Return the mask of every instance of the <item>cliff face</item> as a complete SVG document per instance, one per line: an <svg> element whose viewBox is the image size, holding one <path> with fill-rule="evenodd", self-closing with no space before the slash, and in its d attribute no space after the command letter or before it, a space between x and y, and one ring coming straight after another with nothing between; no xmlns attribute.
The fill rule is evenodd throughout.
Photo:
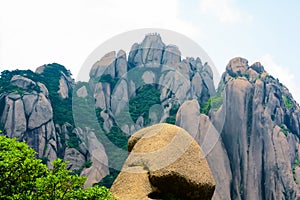
<svg viewBox="0 0 300 200"><path fill-rule="evenodd" d="M214 126L207 115L200 113L200 109L199 102L195 100L187 100L182 104L177 113L176 120L176 125L177 125L185 129L200 145L203 151L208 162L214 178L216 183L216 188L212 199L231 199L230 190L230 185L232 178L232 173L230 169L230 162L225 148L223 144L218 131Z"/></svg>
<svg viewBox="0 0 300 200"><path fill-rule="evenodd" d="M299 106L293 99L287 88L266 72L260 63L255 63L249 67L247 60L242 58L234 58L228 64L220 82L217 95L208 101L209 108L206 116L198 111L200 106L197 101L186 101L180 108L177 114L176 124L186 129L200 144L207 155L207 159L217 184L214 199L295 199L299 197L299 125L300 119Z"/></svg>
<svg viewBox="0 0 300 200"><path fill-rule="evenodd" d="M159 34L148 34L141 43L135 43L132 47L127 57L126 53L122 49L118 52L109 52L93 65L91 70L89 84L82 87L77 90L79 95L86 99L92 99L95 106L100 132L104 133L111 142L103 142L106 149L109 149L108 155L109 167L120 170L127 156L127 147L128 137L140 129L147 126L163 122L175 124L176 118L176 114L181 104L188 99L194 99L201 104L205 102L216 93L214 88L212 71L210 67L207 63L203 63L199 58L181 58L181 53L176 46L164 44ZM83 123L84 119L77 119ZM110 180L117 177L114 176L109 178ZM85 116L89 116L88 112ZM82 110L81 113L86 111Z"/></svg>
<svg viewBox="0 0 300 200"><path fill-rule="evenodd" d="M154 34L150 34L139 44L135 43L132 47L127 60L126 53L121 50L117 53L113 52L108 53L99 61L95 63L90 72L90 84L93 95L96 101L96 107L101 108L101 116L103 119L103 129L109 133L115 121L123 132L130 135L147 125L163 122L175 123L175 115L179 105L189 98L196 99L200 102L204 102L208 100L210 96L215 95L215 89L213 83L213 75L210 66L206 63L202 64L200 58L195 59L191 58L181 59L181 53L177 47L173 45L165 45L162 41L160 35Z"/></svg>
<svg viewBox="0 0 300 200"><path fill-rule="evenodd" d="M19 93L15 93L1 94L1 100L3 109L1 115L1 123L6 134L10 137L15 137L22 141L26 141L38 154L38 158L46 158L50 160L53 160L57 158L57 137L53 121L53 110L50 101L48 97L49 93L45 85L39 82L35 82L25 77L18 75L14 75L10 81L10 85L19 89ZM31 92L26 92L31 90Z"/></svg>
<svg viewBox="0 0 300 200"><path fill-rule="evenodd" d="M298 183L299 179L299 133L300 111L299 106L293 99L287 88L278 81L268 74L260 63L255 63L249 67L247 60L240 58L233 58L226 67L226 72L223 74L219 89L224 93L224 103L221 109L225 114L225 122L221 132L221 137L228 154L232 174L231 195L233 199L295 199L299 194L299 187ZM216 125L218 120L213 118Z"/></svg>
<svg viewBox="0 0 300 200"><path fill-rule="evenodd" d="M15 137L20 141L25 141L38 153L37 157L41 159L50 167L50 161L57 159L59 157L68 162L68 168L75 173L82 174L88 177L86 187L98 182L108 174L108 162L104 147L95 137L93 131L88 127L75 127L72 114L72 95L75 84L69 73L63 66L56 64L50 64L38 68L35 73L29 70L25 71L16 70L11 72L5 71L1 73L0 102L1 130L9 137ZM80 141L82 137L85 141Z"/></svg>

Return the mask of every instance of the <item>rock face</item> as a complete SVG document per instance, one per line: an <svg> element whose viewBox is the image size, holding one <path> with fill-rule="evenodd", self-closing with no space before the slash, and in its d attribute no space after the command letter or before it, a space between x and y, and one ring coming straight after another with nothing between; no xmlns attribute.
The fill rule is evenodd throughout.
<svg viewBox="0 0 300 200"><path fill-rule="evenodd" d="M122 171L114 183L111 189L114 196L119 199L159 199L168 194L183 199L211 199L215 188L215 182L207 162L203 157L204 153L200 147L192 137L184 130L176 126L168 124L157 124L141 130L131 136L127 149L131 152L124 165Z"/></svg>
<svg viewBox="0 0 300 200"><path fill-rule="evenodd" d="M87 177L87 181L85 183L85 187L90 187L99 182L103 178L107 175L109 174L108 167L108 159L105 150L104 146L99 142L95 134L91 129L90 131L87 127L84 131L80 128L76 128L75 130L82 140L83 144L87 147L86 151L87 149L89 156L89 158L85 160L89 160L92 162L91 166L90 166L86 168L82 171L81 175Z"/></svg>
<svg viewBox="0 0 300 200"><path fill-rule="evenodd" d="M11 93L1 96L1 102L4 102L4 108L1 114L1 121L5 134L10 137L15 137L19 140L24 141L37 152L39 158L46 158L51 161L57 158L57 137L54 126L52 106L48 97L42 92L46 88L42 83L37 83L25 77L18 75L16 75L11 78L11 85L18 87L20 91L25 90L24 93ZM30 93L26 91L33 91Z"/></svg>
<svg viewBox="0 0 300 200"><path fill-rule="evenodd" d="M170 115L169 110L177 104L181 104L188 98L193 98L203 102L207 101L209 97L215 94L215 89L213 83L213 75L209 65L205 63L204 66L199 58L188 58L181 60L181 53L177 47L173 45L165 45L162 40L159 34L154 33L146 35L145 39L139 44L135 43L132 47L127 60L125 51L120 50L117 55L114 51L107 54L94 64L90 73L90 85L96 101L96 106L107 113L112 113L105 116L103 129L109 132L112 127L112 122L116 121L125 133L130 135L141 128L149 124L147 118L150 118L148 112L140 115L134 120L117 120L120 118L124 118L132 119L128 112L128 108L130 105L130 99L136 96L136 92L142 89L147 85L155 86L160 91L160 103L162 108L159 114L155 115L155 123L164 122Z"/></svg>
<svg viewBox="0 0 300 200"><path fill-rule="evenodd" d="M231 199L294 199L299 198L299 187L298 183L299 171L299 134L300 110L299 105L295 102L285 86L268 74L260 63L256 63L251 66L248 65L248 61L242 58L235 58L230 61L222 78L219 89L223 91L224 99L224 105L219 109L226 113L224 125L221 130L221 137L229 159L232 176L231 187ZM218 128L218 112L211 116L213 122Z"/></svg>
<svg viewBox="0 0 300 200"><path fill-rule="evenodd" d="M228 64L216 93L213 82L213 74L210 66L199 58L184 57L176 46L164 44L159 34L148 34L142 42L134 44L127 56L123 50L110 52L92 66L89 83L78 83L78 87L73 94L75 84L70 72L60 65L56 63L39 67L34 74L31 70L23 71L2 72L0 79L0 128L8 137L15 137L26 142L38 152L37 156L47 163L59 157L70 162L68 168L88 177L86 187L98 182L109 173L108 167L116 161L106 154L107 143L97 139L102 133L114 140L113 144L123 151L126 147L129 136L147 126L164 122L175 124L185 129L195 140L198 144L192 145L198 151L199 144L215 179L216 187L212 199L300 199L300 166L299 162L300 132L300 107L294 100L288 89L266 72L261 64L257 62L250 66L245 58L234 58ZM121 194L119 188L131 195L130 189L134 187L139 188L136 193L141 199L163 198L171 192L178 196L176 184L187 190L185 180L189 180L189 187L194 188L194 183L202 170L194 172L178 170L175 174L173 168L182 168L183 162L180 158L166 167L159 168L154 163L162 157L157 156L152 159L136 157L143 154L131 153L123 169L140 170L140 174L123 171L113 187L116 194ZM151 142L146 148L147 138L137 139L134 135L129 142L129 149L137 152L154 148ZM81 126L77 126L74 117L74 108L78 110ZM170 181L177 183L168 191L163 184ZM198 189L194 189L188 194L197 196ZM136 158L143 161L141 165L136 165ZM159 161L159 165L164 164L168 159ZM78 107L71 105L75 102L79 103ZM159 129L152 132L162 133ZM159 133L157 138L164 138ZM82 108L82 103L88 104ZM121 157L118 153L114 157ZM196 177L189 177L190 173Z"/></svg>
<svg viewBox="0 0 300 200"><path fill-rule="evenodd" d="M134 44L129 54L127 64L123 64L122 76L116 78L118 57L115 52L105 56L109 62L100 62L102 68L95 66L92 71L90 84L96 100L96 106L102 108L103 129L109 132L116 121L123 132L130 135L140 129L153 123L159 123L169 119L172 112L177 113L176 124L187 130L201 146L206 155L216 181L216 188L213 199L295 199L299 194L298 180L299 176L298 152L299 140L299 107L286 88L266 72L261 64L257 62L250 66L245 58L234 58L228 64L216 94L214 87L212 69L198 58L189 58L181 59L181 54L176 46L165 45L158 34L150 34L139 44ZM139 90L148 84L156 85L160 95L159 104L153 104L146 113L142 113L133 120L130 112L131 104L130 99L139 94ZM210 108L207 103L212 103L221 98L220 106L216 108ZM207 116L201 112L206 106L208 107ZM103 79L104 74L110 74L109 81ZM180 109L174 111L175 105L181 105ZM122 63L127 59L123 52ZM127 65L127 72L123 71ZM193 99L191 102L186 99Z"/></svg>
<svg viewBox="0 0 300 200"><path fill-rule="evenodd" d="M212 199L230 199L230 182L232 177L230 169L230 164L227 153L220 139L220 135L210 120L209 117L199 112L200 108L199 103L195 100L189 100L191 101L186 101L182 104L177 113L176 120L176 125L177 125L185 129L198 143L202 148L215 180L216 182L216 189L214 195Z"/></svg>
<svg viewBox="0 0 300 200"><path fill-rule="evenodd" d="M94 132L88 127L76 127L69 123L72 119L67 119L68 108L59 104L66 102L71 102L74 82L69 73L63 66L56 64L49 65L45 65L39 68L36 73L29 71L20 71L6 72L2 74L0 90L0 129L9 137L15 137L20 141L24 141L38 153L37 157L41 159L51 168L50 161L61 158L68 162L68 169L72 170L73 172L87 176L86 186L90 186L95 183L97 183L108 174L108 159L103 145L97 140ZM84 85L77 92L79 98L84 98L89 94ZM53 112L55 111L63 113L62 115ZM47 81L42 80L46 77ZM58 92L56 88L60 88ZM38 81L44 81L43 83Z"/></svg>

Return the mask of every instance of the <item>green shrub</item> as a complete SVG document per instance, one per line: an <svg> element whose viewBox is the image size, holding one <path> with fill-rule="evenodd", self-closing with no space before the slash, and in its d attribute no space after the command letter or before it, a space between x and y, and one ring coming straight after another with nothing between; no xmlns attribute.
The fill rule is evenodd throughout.
<svg viewBox="0 0 300 200"><path fill-rule="evenodd" d="M22 142L18 142L14 139L11 139L4 136L0 136L0 179L1 183L0 192L0 199L39 199L43 200L56 199L65 200L69 199L90 200L110 200L114 199L108 189L104 187L95 187L84 189L83 186L86 178L75 175L66 169L67 164L60 159L52 162L54 168L48 170L46 165L44 165L40 159L35 159L35 153L33 149L29 148L27 144Z"/></svg>
<svg viewBox="0 0 300 200"><path fill-rule="evenodd" d="M61 73L62 71L65 75L70 76L71 74L65 67L59 64L55 63L46 65L43 71L40 75L41 79L40 80L47 88L49 92L49 96L51 103L53 106L53 119L55 124L64 125L66 122L72 124L70 125L74 125L74 123L72 111L72 92L74 92L70 90L68 95L69 97L70 98L62 99L58 93L59 89L59 81L62 75Z"/></svg>
<svg viewBox="0 0 300 200"><path fill-rule="evenodd" d="M156 85L147 84L137 90L136 92L136 96L132 97L129 102L129 110L131 117L134 122L139 118L137 117L143 116L144 120L144 125L148 124L149 122L149 111L152 106L161 103L160 100L160 91L157 87Z"/></svg>
<svg viewBox="0 0 300 200"><path fill-rule="evenodd" d="M166 118L165 122L171 124L175 124L176 122L176 115L180 106L179 104L174 104L170 110L169 112L169 116L170 117Z"/></svg>
<svg viewBox="0 0 300 200"><path fill-rule="evenodd" d="M285 137L286 136L290 133L290 131L288 128L287 129L285 124L281 124L280 126L281 130L280 130L283 134L284 132Z"/></svg>
<svg viewBox="0 0 300 200"><path fill-rule="evenodd" d="M99 82L105 83L104 82L110 83L111 87L111 91L113 91L114 88L119 80L119 78L111 78L113 77L109 74L103 74L100 78Z"/></svg>
<svg viewBox="0 0 300 200"><path fill-rule="evenodd" d="M208 100L204 105L200 107L200 112L204 114L208 115L209 112L212 108L215 111L217 111L223 103L223 98L220 96L213 96L208 99Z"/></svg>
<svg viewBox="0 0 300 200"><path fill-rule="evenodd" d="M288 109L292 108L293 105L291 99L285 96L283 96L283 97L285 104Z"/></svg>

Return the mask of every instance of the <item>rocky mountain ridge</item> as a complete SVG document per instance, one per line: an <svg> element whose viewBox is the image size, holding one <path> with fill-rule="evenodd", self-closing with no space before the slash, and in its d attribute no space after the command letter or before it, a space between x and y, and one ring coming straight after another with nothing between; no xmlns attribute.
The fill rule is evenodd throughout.
<svg viewBox="0 0 300 200"><path fill-rule="evenodd" d="M69 162L68 168L76 173L88 176L87 187L98 182L108 174L107 159L104 148L98 140L92 137L93 132L87 128L83 127L75 127L72 118L72 94L75 83L70 74L62 65L52 64L39 67L36 72L18 70L10 72L6 71L2 72L1 77L1 95L0 99L1 105L1 130L9 137L15 137L21 141L25 141L38 153L37 157L43 160L44 163L51 167L50 161L57 159L59 157ZM92 136L87 138L84 144L79 138L79 134ZM90 143L89 147L85 144Z"/></svg>
<svg viewBox="0 0 300 200"><path fill-rule="evenodd" d="M97 62L93 66L90 73L90 86L96 101L96 107L100 107L102 111L101 115L104 120L104 130L109 131L114 121L118 121L118 116L123 117L131 110L126 110L131 104L130 99L136 96L138 92L142 90L149 85L152 85L159 95L157 105L161 107L159 112L148 113L152 124L165 121L169 117L169 113L172 107L182 104L188 98L196 99L201 102L206 102L210 96L215 95L215 90L213 82L213 74L210 66L206 63L202 64L200 58L191 58L181 59L181 53L177 47L173 45L165 45L162 41L160 35L150 34L145 37L141 44L134 44L131 49L127 61L125 52L121 50L116 54L114 51L106 54ZM147 117L140 115L133 117L130 114L129 118L133 118L133 121L121 122L118 124L125 133L130 135L147 124ZM156 105L154 104L149 107Z"/></svg>
<svg viewBox="0 0 300 200"><path fill-rule="evenodd" d="M117 175L113 169L120 169L127 156L127 147L128 137L143 127L163 122L175 124L185 129L200 145L204 152L216 183L216 188L213 199L295 199L299 197L300 168L299 163L300 109L285 86L266 72L259 62L249 65L247 60L242 58L234 58L228 64L217 89L214 88L212 71L208 63L202 63L201 58L183 58L178 47L164 44L159 34L148 34L140 44L134 44L127 56L124 50L109 52L91 67L89 83L75 83L69 71L57 64L47 65L37 68L36 73L25 71L16 73L5 71L1 73L0 105L1 128L7 136L24 140L38 152L38 157L48 161L61 157L70 162L69 167L76 172L89 177L86 187L99 182L111 184ZM45 76L56 74L45 81Z"/></svg>
<svg viewBox="0 0 300 200"><path fill-rule="evenodd" d="M293 99L287 88L280 83L279 81L268 74L260 63L255 63L249 67L247 60L240 58L236 58L231 60L227 66L220 85L226 93L225 102L221 108L226 113L225 122L221 132L221 137L228 154L231 165L232 176L231 195L233 199L294 199L299 197L299 165L298 161L299 157L299 125L300 121L299 106ZM212 116L212 122L217 121Z"/></svg>

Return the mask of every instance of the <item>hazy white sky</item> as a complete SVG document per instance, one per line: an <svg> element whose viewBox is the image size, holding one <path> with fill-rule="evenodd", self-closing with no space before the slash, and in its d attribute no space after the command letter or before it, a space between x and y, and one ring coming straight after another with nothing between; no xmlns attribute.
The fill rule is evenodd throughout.
<svg viewBox="0 0 300 200"><path fill-rule="evenodd" d="M262 1L256 0L249 1L237 0L153 0L149 1L137 0L43 0L12 0L8 1L0 0L0 71L7 69L33 69L44 64L56 62L71 70L75 77L88 56L98 46L115 35L135 29L144 28L161 28L173 30L188 36L199 44L208 54L214 62L218 70L222 73L226 65L231 58L238 56L246 57L251 65L254 61L261 61L268 72L288 86L294 97L300 102L300 87L296 78L300 76L300 71L298 58L300 51L300 28L299 24L300 16L300 3L296 0L278 1L266 0Z"/></svg>

